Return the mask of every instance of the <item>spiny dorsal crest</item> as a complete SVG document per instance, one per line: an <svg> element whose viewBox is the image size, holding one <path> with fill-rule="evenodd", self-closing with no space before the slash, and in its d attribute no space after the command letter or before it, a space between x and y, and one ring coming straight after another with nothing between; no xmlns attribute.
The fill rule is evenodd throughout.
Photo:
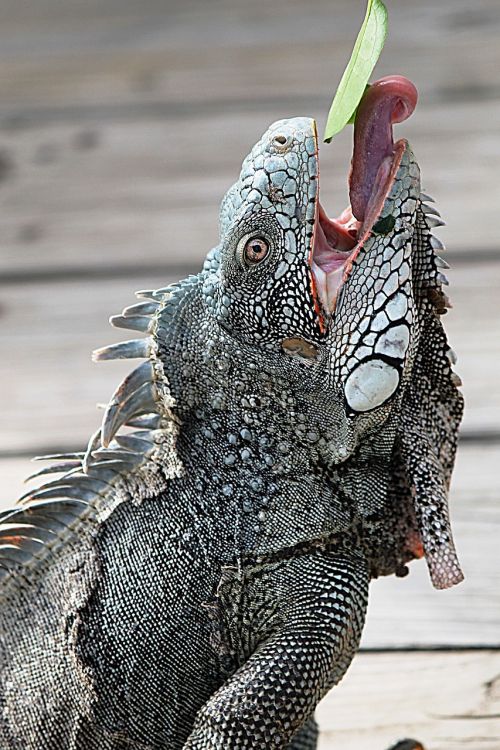
<svg viewBox="0 0 500 750"><path fill-rule="evenodd" d="M123 500L132 496L137 503L151 490L158 491L168 478L180 475L182 470L175 453L177 426L170 409L173 404L161 362L156 357L155 331L158 314L165 309L182 287L182 283L156 290L143 290L136 293L140 302L124 309L121 315L110 318L111 325L149 334L147 338L130 340L94 351L93 358L96 362L114 359L145 359L118 386L105 409L101 427L92 436L85 451L41 456L34 459L55 462L32 474L26 481L60 475L23 494L16 505L0 512L0 578L16 573L23 580L48 554L53 552L81 529L83 520L94 519L101 521Z"/></svg>

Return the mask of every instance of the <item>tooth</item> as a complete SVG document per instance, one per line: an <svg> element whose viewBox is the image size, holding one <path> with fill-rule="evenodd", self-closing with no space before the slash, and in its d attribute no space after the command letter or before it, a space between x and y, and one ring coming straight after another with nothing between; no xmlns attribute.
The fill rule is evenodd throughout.
<svg viewBox="0 0 500 750"><path fill-rule="evenodd" d="M453 384L457 387L459 387L463 385L463 383L460 377L456 372L452 372L451 375L451 380Z"/></svg>
<svg viewBox="0 0 500 750"><path fill-rule="evenodd" d="M447 278L444 274L439 272L437 275L437 278L440 283L447 286L449 285L449 282Z"/></svg>
<svg viewBox="0 0 500 750"><path fill-rule="evenodd" d="M422 192L420 194L421 201L433 203L435 202L433 198L427 194Z"/></svg>
<svg viewBox="0 0 500 750"><path fill-rule="evenodd" d="M325 310L328 310L328 305L327 276L325 272L313 261L311 265L311 268L313 275L317 292L320 300Z"/></svg>

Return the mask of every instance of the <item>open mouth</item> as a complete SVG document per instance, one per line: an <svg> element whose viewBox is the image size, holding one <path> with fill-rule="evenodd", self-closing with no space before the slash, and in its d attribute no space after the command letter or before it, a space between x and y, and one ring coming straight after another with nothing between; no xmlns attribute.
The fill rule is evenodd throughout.
<svg viewBox="0 0 500 750"><path fill-rule="evenodd" d="M379 80L366 91L357 112L354 129L354 145L349 182L350 205L336 218L329 218L319 201L319 184L316 202L316 216L310 261L313 279L313 291L316 299L325 315L331 315L334 311L340 288L348 276L354 260L372 230L394 181L406 146L406 140L394 142L392 128L393 124L407 119L412 113L416 105L418 95L415 87L409 80L401 76L390 76Z"/></svg>

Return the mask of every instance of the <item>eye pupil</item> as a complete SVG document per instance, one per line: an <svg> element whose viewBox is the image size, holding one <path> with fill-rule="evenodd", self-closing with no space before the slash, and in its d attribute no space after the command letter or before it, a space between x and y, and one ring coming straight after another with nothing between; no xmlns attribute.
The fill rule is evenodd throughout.
<svg viewBox="0 0 500 750"><path fill-rule="evenodd" d="M267 257L269 250L269 244L264 238L251 238L246 243L244 247L244 259L248 265L255 265L263 261Z"/></svg>
<svg viewBox="0 0 500 750"><path fill-rule="evenodd" d="M259 243L255 243L250 245L248 249L248 254L249 258L254 259L258 259L265 253L265 249Z"/></svg>

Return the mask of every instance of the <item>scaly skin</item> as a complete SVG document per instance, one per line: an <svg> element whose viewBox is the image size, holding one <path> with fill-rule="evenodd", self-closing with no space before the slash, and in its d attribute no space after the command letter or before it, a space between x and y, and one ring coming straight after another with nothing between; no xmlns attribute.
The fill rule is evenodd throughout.
<svg viewBox="0 0 500 750"><path fill-rule="evenodd" d="M460 580L448 522L446 498L462 404L455 386L438 313L444 305L430 225L434 223L420 199L419 170L406 143L393 183L376 219L392 215L394 223L384 234L368 231L345 276L333 313L325 309L312 277L311 255L318 224L317 141L314 120L298 118L274 123L247 157L239 179L221 203L221 243L208 257L202 272L168 289L138 293L143 301L112 320L115 325L149 333L146 339L98 350L96 358L143 357L147 359L114 394L99 433L91 439L88 453L62 457L64 476L30 493L24 504L2 514L0 561L2 567L0 747L15 749L156 750L247 748L315 749L317 731L312 718L317 701L343 677L360 642L371 576L406 573L405 564L425 551L434 583L442 588ZM248 266L247 238L262 238L267 253L262 261ZM137 428L134 433L119 431L125 423Z"/></svg>

